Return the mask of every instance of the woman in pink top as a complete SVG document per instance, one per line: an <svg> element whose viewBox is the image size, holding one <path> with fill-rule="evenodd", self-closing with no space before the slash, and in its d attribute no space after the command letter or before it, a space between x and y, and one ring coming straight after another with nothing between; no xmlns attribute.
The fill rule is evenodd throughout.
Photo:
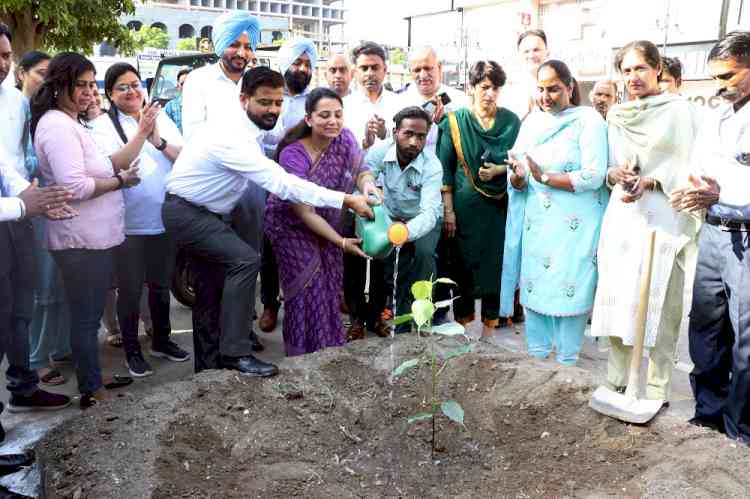
<svg viewBox="0 0 750 499"><path fill-rule="evenodd" d="M69 204L80 213L76 218L63 221L49 221L46 230L46 243L60 269L68 296L71 316L71 344L83 409L108 396L104 390L99 362L97 336L104 305L105 292L110 285L113 266L113 249L123 242L124 207L121 189L136 185L139 181L136 167L114 170L110 161L102 155L81 120L81 114L87 110L97 90L94 65L83 56L65 51L52 59L44 82L31 102L31 131L42 177L46 183L66 186L75 198ZM128 381L120 378L114 385Z"/></svg>

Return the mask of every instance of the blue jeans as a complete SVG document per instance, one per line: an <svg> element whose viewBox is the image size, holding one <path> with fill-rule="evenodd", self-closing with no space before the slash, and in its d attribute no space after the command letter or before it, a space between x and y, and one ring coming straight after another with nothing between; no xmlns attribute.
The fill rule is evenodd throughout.
<svg viewBox="0 0 750 499"><path fill-rule="evenodd" d="M534 357L544 359L551 353L554 343L556 350L556 358L559 363L565 365L575 365L582 346L584 334L588 317L588 314L564 317L555 317L538 313L526 308L526 319L525 330L528 353Z"/></svg>
<svg viewBox="0 0 750 499"><path fill-rule="evenodd" d="M102 380L98 349L98 331L104 308L105 293L111 284L114 260L113 249L99 250L77 249L50 251L62 274L70 308L71 322L70 340L80 393L91 393L102 387Z"/></svg>
<svg viewBox="0 0 750 499"><path fill-rule="evenodd" d="M70 320L69 307L65 296L63 282L58 268L49 251L43 248L45 227L47 222L44 217L37 217L32 220L34 228L36 243L34 254L36 273L36 280L34 292L34 306L30 329L30 367L35 370L49 366L49 358L60 359L70 356Z"/></svg>

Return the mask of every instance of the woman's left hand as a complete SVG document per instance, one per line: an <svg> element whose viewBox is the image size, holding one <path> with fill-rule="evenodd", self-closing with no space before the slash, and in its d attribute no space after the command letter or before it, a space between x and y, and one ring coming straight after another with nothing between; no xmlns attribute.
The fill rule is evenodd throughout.
<svg viewBox="0 0 750 499"><path fill-rule="evenodd" d="M632 185L631 189L624 194L620 199L625 203L632 203L636 201L642 197L646 189L647 182L651 182L651 179L647 177L638 177Z"/></svg>
<svg viewBox="0 0 750 499"><path fill-rule="evenodd" d="M526 155L527 164L529 168L530 172L533 177L537 182L541 182L541 177L543 173L540 166L528 155Z"/></svg>
<svg viewBox="0 0 750 499"><path fill-rule="evenodd" d="M498 176L501 175L507 171L507 165L500 165L488 162L485 162L479 170L478 175L480 179L485 182L489 181Z"/></svg>

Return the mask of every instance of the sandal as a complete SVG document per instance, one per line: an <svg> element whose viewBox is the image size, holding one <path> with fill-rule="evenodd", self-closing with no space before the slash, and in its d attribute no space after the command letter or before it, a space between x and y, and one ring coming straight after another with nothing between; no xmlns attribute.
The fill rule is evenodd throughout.
<svg viewBox="0 0 750 499"><path fill-rule="evenodd" d="M103 384L104 388L108 390L112 390L128 386L133 383L133 378L128 376L113 375L110 381Z"/></svg>
<svg viewBox="0 0 750 499"><path fill-rule="evenodd" d="M348 328L346 336L346 341L349 342L357 340L363 339L365 335L365 326L360 323L354 323Z"/></svg>
<svg viewBox="0 0 750 499"><path fill-rule="evenodd" d="M121 333L115 333L107 336L106 341L108 345L117 348L122 348L123 346L123 338Z"/></svg>
<svg viewBox="0 0 750 499"><path fill-rule="evenodd" d="M48 370L45 374L39 376L40 382L41 384L49 386L57 386L65 384L66 380L64 376L57 369L47 368L43 368L39 371Z"/></svg>

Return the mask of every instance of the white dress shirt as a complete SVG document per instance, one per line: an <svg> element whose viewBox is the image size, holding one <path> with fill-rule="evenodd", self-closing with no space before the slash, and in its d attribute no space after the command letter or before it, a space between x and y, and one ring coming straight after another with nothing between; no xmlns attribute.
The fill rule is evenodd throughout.
<svg viewBox="0 0 750 499"><path fill-rule="evenodd" d="M167 179L167 192L179 196L196 205L201 206L217 214L228 214L233 210L250 181L283 199L318 207L342 208L345 194L328 190L288 173L280 166L264 155L262 145L263 132L250 120L239 105L235 103L232 111L226 110L220 120L208 122L203 132L187 142Z"/></svg>
<svg viewBox="0 0 750 499"><path fill-rule="evenodd" d="M16 170L25 179L28 175L25 165L25 145L24 134L28 108L28 101L18 89L11 87L0 86L0 155L5 163Z"/></svg>
<svg viewBox="0 0 750 499"><path fill-rule="evenodd" d="M186 142L207 121L215 121L238 106L240 90L240 85L226 76L219 63L204 66L193 71L188 75L183 88L182 109L183 132Z"/></svg>
<svg viewBox="0 0 750 499"><path fill-rule="evenodd" d="M437 96L445 92L451 100L445 107L445 113L454 112L461 108L470 107L470 99L466 94L460 91L446 85L441 85L437 92ZM404 107L409 106L417 106L421 107L428 101L420 94L416 83L412 82L409 86L406 91L401 94ZM426 142L425 149L435 154L437 145L438 133L438 126L434 123L430 128Z"/></svg>
<svg viewBox="0 0 750 499"><path fill-rule="evenodd" d="M693 151L692 163L695 169L702 174L716 179L721 189L719 203L709 207L709 214L720 217L750 221L750 166L743 165L735 159L738 154L743 153L750 155L750 105L746 104L736 112L730 103L706 112L703 116L703 122L698 133Z"/></svg>
<svg viewBox="0 0 750 499"><path fill-rule="evenodd" d="M520 81L503 87L500 94L498 105L507 109L513 112L523 121L527 115L537 109L536 100L538 96L537 84L536 80L525 74Z"/></svg>
<svg viewBox="0 0 750 499"><path fill-rule="evenodd" d="M380 96L374 104L361 88L344 97L344 123L346 127L350 129L355 136L360 147L364 139L367 122L376 114L385 120L386 133L386 137L390 136L394 127L393 117L402 109L406 107L403 103L401 96L383 88ZM382 139L376 138L375 143L378 143Z"/></svg>
<svg viewBox="0 0 750 499"><path fill-rule="evenodd" d="M0 193L4 192L8 197L0 197L0 222L13 221L21 219L25 215L26 209L24 203L18 196L22 192L29 186L29 182L14 169L4 163L2 158L0 158L0 182L2 182L2 186L0 186Z"/></svg>
<svg viewBox="0 0 750 499"><path fill-rule="evenodd" d="M172 168L172 163L163 152L156 149L150 142L146 141L139 155L138 174L141 180L139 185L122 190L125 204L125 235L153 235L165 233L161 215L161 208L164 201L166 177ZM108 114L102 114L90 124L95 142L104 155L110 157L125 145L118 134ZM170 144L182 146L184 142L176 124L162 111L157 118L157 125L160 136ZM118 112L122 129L129 140L133 139L137 133L140 124L132 117Z"/></svg>

